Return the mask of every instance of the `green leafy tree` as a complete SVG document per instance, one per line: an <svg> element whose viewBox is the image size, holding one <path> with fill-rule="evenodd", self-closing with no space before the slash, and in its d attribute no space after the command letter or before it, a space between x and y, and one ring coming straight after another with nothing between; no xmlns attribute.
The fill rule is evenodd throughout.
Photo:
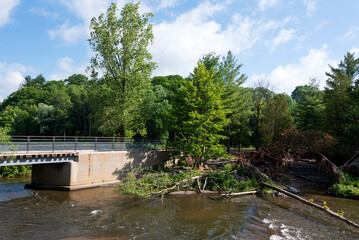
<svg viewBox="0 0 359 240"><path fill-rule="evenodd" d="M24 81L20 84L20 88L28 87L32 87L40 89L42 88L46 81L42 74L39 74L36 78L32 79L31 76L27 75L24 79Z"/></svg>
<svg viewBox="0 0 359 240"><path fill-rule="evenodd" d="M51 128L52 131L48 133L50 133L53 135L61 136L62 135L69 135L68 130L72 128L71 123L69 120L73 104L69 95L67 91L67 87L65 85L63 81L51 81L46 84L45 88L47 89L46 95L46 99L45 104L54 107L55 111L55 119L54 124Z"/></svg>
<svg viewBox="0 0 359 240"><path fill-rule="evenodd" d="M203 64L199 63L198 64L190 78L185 81L183 85L176 94L176 99L173 113L175 120L174 130L176 135L175 140L171 145L173 149L177 151L179 155L183 158L190 156L193 161L193 166L198 168L203 161L216 158L225 154L224 147L218 143L225 138L221 133L223 129L228 123L226 116L225 106L222 98L223 90L223 86L215 82L212 75L208 72Z"/></svg>
<svg viewBox="0 0 359 240"><path fill-rule="evenodd" d="M321 130L323 127L323 113L324 109L323 98L324 93L319 88L319 84L315 79L311 79L309 83L303 86L297 86L292 93L292 97L296 102L295 108L293 109L295 112L295 119L296 127L300 130L309 130L307 129Z"/></svg>
<svg viewBox="0 0 359 240"><path fill-rule="evenodd" d="M137 133L145 134L145 119L142 115L142 106L145 96L150 85L150 76L156 65L152 60L152 56L147 49L148 45L153 42L153 37L152 25L148 23L149 19L153 16L151 13L139 14L139 3L129 3L125 5L120 14L119 18L116 17L117 11L116 4L112 3L106 14L102 14L97 18L93 18L90 25L91 35L89 42L91 48L97 54L91 60L91 68L93 76L97 76L97 70L102 70L104 75L101 87L96 91L96 95L102 103L94 112L96 123L103 134L123 136L131 137Z"/></svg>
<svg viewBox="0 0 359 240"><path fill-rule="evenodd" d="M18 106L14 106L8 105L0 114L0 127L7 129L8 133L14 135L25 135L29 134L29 130L28 130L31 125L31 119L29 113L25 110L21 110Z"/></svg>
<svg viewBox="0 0 359 240"><path fill-rule="evenodd" d="M277 94L267 102L269 103L264 107L263 112L263 116L260 123L260 127L261 139L264 146L269 147L273 145L278 139L281 133L286 130L290 128L293 124L292 117L288 107L287 97L283 94Z"/></svg>

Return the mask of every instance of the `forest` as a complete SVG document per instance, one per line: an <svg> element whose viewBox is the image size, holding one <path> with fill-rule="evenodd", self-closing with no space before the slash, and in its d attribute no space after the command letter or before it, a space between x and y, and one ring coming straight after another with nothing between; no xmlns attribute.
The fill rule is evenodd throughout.
<svg viewBox="0 0 359 240"><path fill-rule="evenodd" d="M330 66L324 90L319 87L319 81L313 78L308 80L307 84L295 87L291 95L284 93L274 93L272 84L264 79L249 87L244 87L243 83L247 80L247 75L241 71L242 63L229 51L224 57L214 53L204 53L189 76L172 75L164 76L152 76L152 72L157 66L147 48L154 40L152 26L149 22L152 13L139 14L139 4L128 4L122 9L120 19L116 15L117 9L116 4L112 4L106 13L92 19L90 26L91 34L88 42L95 54L88 69L88 77L82 74L74 74L60 81L45 79L43 75L33 76L26 76L16 91L12 93L0 103L0 130L10 135L79 136L104 136L129 137L134 139L145 138L169 143L170 148L185 157L191 155L197 165L206 160L222 156L234 148L252 147L268 149L286 142L287 151L294 150L298 138L310 142L326 141L328 146L325 153L334 157L335 161L342 162L359 149L359 60L353 53L347 52L337 66Z"/></svg>

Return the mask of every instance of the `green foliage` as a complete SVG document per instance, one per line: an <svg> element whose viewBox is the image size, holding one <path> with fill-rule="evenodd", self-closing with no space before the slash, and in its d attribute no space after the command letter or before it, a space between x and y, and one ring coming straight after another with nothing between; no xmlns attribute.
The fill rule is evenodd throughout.
<svg viewBox="0 0 359 240"><path fill-rule="evenodd" d="M341 143L354 149L358 150L359 146L359 138L357 137L359 133L359 101L358 88L359 82L358 78L359 70L359 58L355 58L354 53L348 53L344 56L344 60L339 63L337 68L330 66L331 71L325 74L328 76L327 85L324 92L325 114L325 123L327 132L342 142Z"/></svg>
<svg viewBox="0 0 359 240"><path fill-rule="evenodd" d="M344 183L340 184L335 184L330 187L329 190L330 193L336 196L348 198L357 199L359 200L359 178L357 178L346 173L344 173L345 179L346 179Z"/></svg>
<svg viewBox="0 0 359 240"><path fill-rule="evenodd" d="M139 169L133 169L122 178L122 182L116 187L116 190L123 194L130 194L139 196L144 197L148 197L152 194L164 194L167 192L166 189L171 187L177 183L182 181L184 183L178 184L178 189L185 190L194 190L193 184L197 182L191 178L202 174L197 171L193 170L184 171L176 173L173 173L162 171L157 172L147 168L148 169L137 168Z"/></svg>
<svg viewBox="0 0 359 240"><path fill-rule="evenodd" d="M223 77L224 83L224 89L223 98L226 102L227 116L230 122L226 128L227 142L227 152L231 146L235 145L239 147L242 145L249 145L249 138L250 134L249 123L250 116L252 113L250 106L251 92L246 89L240 86L246 81L247 77L245 74L241 73L241 68L243 65L238 63L238 61L229 50L227 56L223 57L223 61L221 64L221 72Z"/></svg>
<svg viewBox="0 0 359 240"><path fill-rule="evenodd" d="M348 198L357 199L359 200L359 188L353 186L340 184L335 184L330 187L330 193L336 196Z"/></svg>
<svg viewBox="0 0 359 240"><path fill-rule="evenodd" d="M0 177L11 177L17 175L23 175L27 173L29 168L27 167L29 166L25 166L19 165L21 166L8 166L0 167ZM10 136L7 134L7 130L3 128L0 128L0 144L3 145L10 145L10 148L12 145L10 140Z"/></svg>
<svg viewBox="0 0 359 240"><path fill-rule="evenodd" d="M185 81L183 85L176 94L176 98L173 115L175 119L174 131L176 135L174 141L171 145L172 149L177 152L179 157L184 158L190 156L194 163L193 166L198 168L203 161L210 159L215 159L224 155L223 146L219 144L219 141L225 138L221 133L228 122L226 118L226 114L224 102L222 98L223 88L221 85L214 82L213 77L202 64L199 63L191 77Z"/></svg>
<svg viewBox="0 0 359 240"><path fill-rule="evenodd" d="M273 98L269 100L268 104L264 107L263 112L263 117L260 123L260 129L261 137L263 145L267 147L271 147L279 138L281 133L288 129L292 126L292 117L289 111L288 107L288 103L285 94L276 94Z"/></svg>
<svg viewBox="0 0 359 240"><path fill-rule="evenodd" d="M208 172L204 174L196 170L168 171L155 171L152 169L144 169L142 168L134 169L127 173L121 174L124 175L121 183L116 188L116 190L123 194L130 194L143 197L148 197L152 195L161 195L165 194L170 190L190 190L197 191L199 186L201 190L223 191L230 192L238 192L254 190L258 188L259 186L258 182L254 178L243 181L236 180L231 171L232 169L232 165L228 165L225 171L221 170ZM192 179L199 176L201 177L198 184L197 179Z"/></svg>
<svg viewBox="0 0 359 240"><path fill-rule="evenodd" d="M304 130L313 129L318 130L322 129L323 125L323 113L324 109L323 98L323 92L319 90L319 84L315 79L311 79L308 85L301 86L297 86L292 93L292 98L296 100L296 105L294 109L295 115L295 124L299 130Z"/></svg>
<svg viewBox="0 0 359 240"><path fill-rule="evenodd" d="M177 75L165 76L167 77L161 76L154 77L152 80L152 89L149 90L144 104L143 105L143 111L147 117L146 129L147 131L147 137L151 139L155 139L165 141L167 141L170 136L170 129L173 122L173 117L172 115L174 99L175 91L180 87L184 80L181 76Z"/></svg>
<svg viewBox="0 0 359 240"><path fill-rule="evenodd" d="M153 41L152 25L148 23L150 18L153 16L151 13L139 14L139 3L127 3L121 11L119 19L117 16L117 8L115 3L112 3L106 14L102 14L97 18L93 18L90 25L91 35L89 42L91 48L97 54L91 60L91 69L93 77L97 77L97 71L102 70L104 74L103 81L99 81L100 86L96 86L94 97L101 104L94 105L94 118L99 131L107 135L126 137L131 137L138 133L142 135L146 134L145 125L145 119L143 115L142 108L148 88L150 87L150 76L156 65L152 61L152 55L147 49L148 45Z"/></svg>
<svg viewBox="0 0 359 240"><path fill-rule="evenodd" d="M253 130L253 144L257 150L261 143L260 132L260 122L262 118L263 112L263 110L267 103L272 97L273 96L273 92L268 89L270 85L268 84L270 83L264 83L263 81L259 81L256 85L252 90L252 95L253 113L251 117L251 126Z"/></svg>
<svg viewBox="0 0 359 240"><path fill-rule="evenodd" d="M16 166L6 166L0 167L0 177L12 177L18 175L26 175L29 171L29 166L23 165L20 165Z"/></svg>
<svg viewBox="0 0 359 240"><path fill-rule="evenodd" d="M237 192L248 191L258 189L259 185L255 178L249 179L245 181L240 181L236 180L234 176L232 175L230 171L226 170L225 171L217 170L216 171L210 172L209 171L208 176L210 179L207 184L208 189L214 191L221 191L223 190L229 192Z"/></svg>

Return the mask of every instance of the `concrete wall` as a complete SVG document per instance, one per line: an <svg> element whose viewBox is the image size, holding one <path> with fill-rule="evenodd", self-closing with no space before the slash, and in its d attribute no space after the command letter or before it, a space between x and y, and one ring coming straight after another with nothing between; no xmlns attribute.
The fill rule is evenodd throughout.
<svg viewBox="0 0 359 240"><path fill-rule="evenodd" d="M30 187L37 188L51 188L58 189L58 187L89 185L94 184L103 184L118 180L120 171L124 169L130 169L134 167L139 167L154 166L155 164L162 166L167 159L168 161L168 154L164 151L148 151L132 150L134 151L94 152L79 152L78 161L70 163L49 164L33 165L32 172L32 182Z"/></svg>

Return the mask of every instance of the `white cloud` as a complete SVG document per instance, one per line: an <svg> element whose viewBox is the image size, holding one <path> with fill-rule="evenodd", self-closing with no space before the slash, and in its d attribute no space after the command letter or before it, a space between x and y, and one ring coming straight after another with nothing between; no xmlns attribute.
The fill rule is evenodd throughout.
<svg viewBox="0 0 359 240"><path fill-rule="evenodd" d="M166 8L172 7L177 5L178 4L178 0L160 0L159 8L161 9Z"/></svg>
<svg viewBox="0 0 359 240"><path fill-rule="evenodd" d="M154 75L179 74L183 76L187 76L192 71L198 60L205 54L210 52L214 52L221 55L225 55L229 49L235 54L251 52L252 47L260 41L266 32L282 27L289 19L280 22L272 21L265 21L262 19L254 19L238 14L234 15L228 25L224 26L213 20L213 16L217 13L225 10L228 6L221 4L214 4L207 1L200 4L195 8L178 16L176 19L170 22L164 21L154 26L155 43L149 48L160 68L155 71Z"/></svg>
<svg viewBox="0 0 359 240"><path fill-rule="evenodd" d="M270 45L271 47L272 52L278 45L289 41L295 37L295 34L296 30L289 28L291 29L281 29L277 37L275 38L271 41L267 42L267 45Z"/></svg>
<svg viewBox="0 0 359 240"><path fill-rule="evenodd" d="M21 64L13 63L12 64L6 63L0 63L0 101L1 101L18 88L20 84L24 79L23 75L30 71L32 71L32 69Z"/></svg>
<svg viewBox="0 0 359 240"><path fill-rule="evenodd" d="M347 40L352 40L356 38L358 34L359 30L359 25L358 27L354 27L349 30L345 35L344 39Z"/></svg>
<svg viewBox="0 0 359 240"><path fill-rule="evenodd" d="M316 0L303 0L304 5L306 6L307 14L309 16L310 16L315 12L316 8Z"/></svg>
<svg viewBox="0 0 359 240"><path fill-rule="evenodd" d="M76 43L81 39L86 38L88 34L88 31L83 24L74 25L70 26L67 21L66 23L58 27L57 29L53 30L49 30L48 33L50 37L50 39L54 39L58 37L62 39L63 40L65 45L68 45Z"/></svg>
<svg viewBox="0 0 359 240"><path fill-rule="evenodd" d="M0 0L0 27L1 27L7 24L10 20L10 16L11 12L16 6L20 4L20 0Z"/></svg>
<svg viewBox="0 0 359 240"><path fill-rule="evenodd" d="M89 37L90 33L89 27L91 19L98 16L102 13L106 12L108 7L110 4L110 0L60 0L60 3L65 6L76 15L80 19L80 23L74 24L70 24L68 21L63 24L55 29L47 31L51 39L59 38L63 41L65 45L69 45L74 44L78 42ZM118 1L117 7L120 9L123 5L123 1Z"/></svg>
<svg viewBox="0 0 359 240"><path fill-rule="evenodd" d="M324 21L319 24L315 26L315 30L317 31L321 30L324 26L328 24L328 21Z"/></svg>
<svg viewBox="0 0 359 240"><path fill-rule="evenodd" d="M44 8L31 7L33 8L29 9L29 12L45 17L50 18L55 18L55 19L59 17L59 14L57 13L53 13L48 11Z"/></svg>
<svg viewBox="0 0 359 240"><path fill-rule="evenodd" d="M82 65L77 65L75 64L73 59L69 57L62 57L64 58L59 58L57 61L57 66L58 68L57 73L50 74L48 78L50 80L63 80L70 76L74 74L85 74L86 66L87 68L87 63Z"/></svg>
<svg viewBox="0 0 359 240"><path fill-rule="evenodd" d="M288 64L283 66L279 66L272 71L269 75L265 74L254 74L250 79L249 84L254 82L260 79L269 80L274 86L276 92L285 92L289 94L293 91L296 86L303 85L307 84L310 78L315 78L320 81L321 86L322 88L325 84L326 77L325 72L329 71L328 64L335 65L338 61L329 58L326 46L324 46L320 49L314 49L310 50L307 56L301 57L297 63Z"/></svg>
<svg viewBox="0 0 359 240"><path fill-rule="evenodd" d="M279 2L279 0L259 0L258 3L258 8L262 11L264 11L270 7L272 7L276 6Z"/></svg>
<svg viewBox="0 0 359 240"><path fill-rule="evenodd" d="M354 54L358 59L359 57L359 48L355 47L354 47L348 51L351 53L355 53Z"/></svg>

